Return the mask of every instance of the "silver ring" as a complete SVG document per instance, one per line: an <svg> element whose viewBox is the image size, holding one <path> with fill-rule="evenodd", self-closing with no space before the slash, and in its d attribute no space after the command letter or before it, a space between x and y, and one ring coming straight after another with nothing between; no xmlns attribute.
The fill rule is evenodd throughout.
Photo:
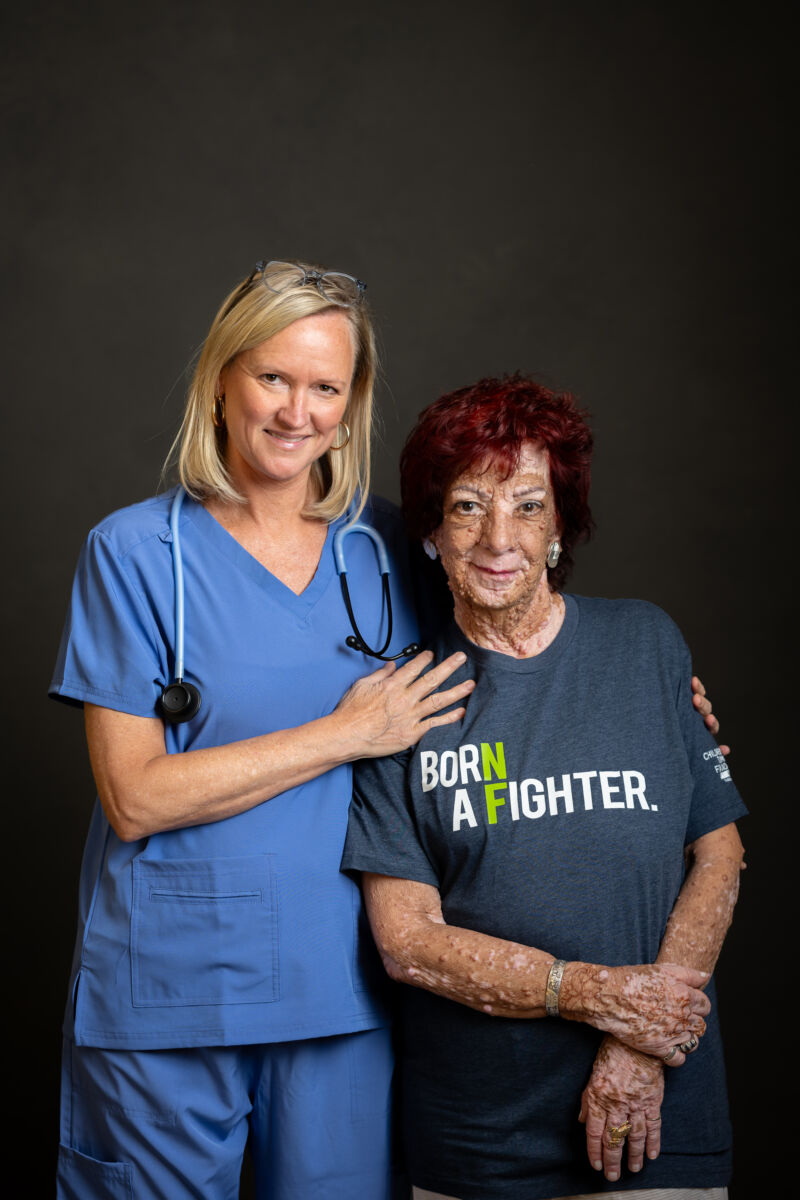
<svg viewBox="0 0 800 1200"><path fill-rule="evenodd" d="M675 1056L678 1051L679 1046L675 1045L671 1049L663 1058L663 1062L668 1062Z"/></svg>
<svg viewBox="0 0 800 1200"><path fill-rule="evenodd" d="M697 1048L699 1041L696 1037L692 1037L690 1040L684 1043L680 1044L679 1049L685 1054L690 1054Z"/></svg>

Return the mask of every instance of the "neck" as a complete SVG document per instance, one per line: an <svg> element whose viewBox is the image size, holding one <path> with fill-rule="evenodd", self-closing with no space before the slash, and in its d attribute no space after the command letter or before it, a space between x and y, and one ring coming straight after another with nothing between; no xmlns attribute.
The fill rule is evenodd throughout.
<svg viewBox="0 0 800 1200"><path fill-rule="evenodd" d="M457 625L465 636L476 645L518 658L528 658L539 654L552 643L560 629L565 616L565 605L562 596L549 588L545 571L531 601L530 597L517 605L501 610L471 606L458 597L454 598L454 614Z"/></svg>
<svg viewBox="0 0 800 1200"><path fill-rule="evenodd" d="M310 469L302 475L290 480L280 481L250 476L240 472L233 473L233 485L243 498L243 503L238 504L215 498L210 499L206 506L213 515L227 525L248 525L264 530L274 525L285 531L293 526L305 524L308 519L301 515L311 497L312 485Z"/></svg>

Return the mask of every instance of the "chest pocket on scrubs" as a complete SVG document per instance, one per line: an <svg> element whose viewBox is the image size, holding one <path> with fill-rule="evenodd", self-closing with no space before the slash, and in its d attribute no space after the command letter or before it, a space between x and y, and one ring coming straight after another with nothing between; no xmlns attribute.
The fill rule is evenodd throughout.
<svg viewBox="0 0 800 1200"><path fill-rule="evenodd" d="M279 999L277 904L276 884L270 855L206 860L148 860L140 856L133 863L133 904L131 926L132 985L134 1006L143 1007L261 1003Z"/></svg>

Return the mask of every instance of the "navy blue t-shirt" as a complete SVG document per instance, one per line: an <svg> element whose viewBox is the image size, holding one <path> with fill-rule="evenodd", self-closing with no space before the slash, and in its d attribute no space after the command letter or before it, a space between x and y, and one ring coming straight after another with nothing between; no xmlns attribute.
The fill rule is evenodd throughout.
<svg viewBox="0 0 800 1200"><path fill-rule="evenodd" d="M615 965L654 961L684 876L684 846L746 812L720 751L691 704L691 657L676 626L659 608L645 602L566 597L566 617L556 640L540 655L522 660L473 646L454 626L438 641L437 660L461 648L469 660L456 679L468 674L477 681L463 723L435 729L405 754L358 764L342 867L420 881L439 888L446 922L546 950L559 958ZM407 1146L414 1184L470 1200L525 1200L603 1190L602 1178L589 1168L577 1111L602 1034L574 1022L496 1018L419 989L403 987L404 1090ZM722 1187L728 1181L731 1141L718 1024L713 1010L701 1046L682 1068L667 1073L661 1158L609 1187Z"/></svg>

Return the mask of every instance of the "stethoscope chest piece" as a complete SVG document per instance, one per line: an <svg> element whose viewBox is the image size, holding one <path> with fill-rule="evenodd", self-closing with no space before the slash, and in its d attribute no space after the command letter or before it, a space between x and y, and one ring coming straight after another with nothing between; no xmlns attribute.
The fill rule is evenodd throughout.
<svg viewBox="0 0 800 1200"><path fill-rule="evenodd" d="M181 681L176 681L164 688L160 700L162 717L167 723L176 724L190 720L195 716L201 705L201 696L199 691L194 685Z"/></svg>

